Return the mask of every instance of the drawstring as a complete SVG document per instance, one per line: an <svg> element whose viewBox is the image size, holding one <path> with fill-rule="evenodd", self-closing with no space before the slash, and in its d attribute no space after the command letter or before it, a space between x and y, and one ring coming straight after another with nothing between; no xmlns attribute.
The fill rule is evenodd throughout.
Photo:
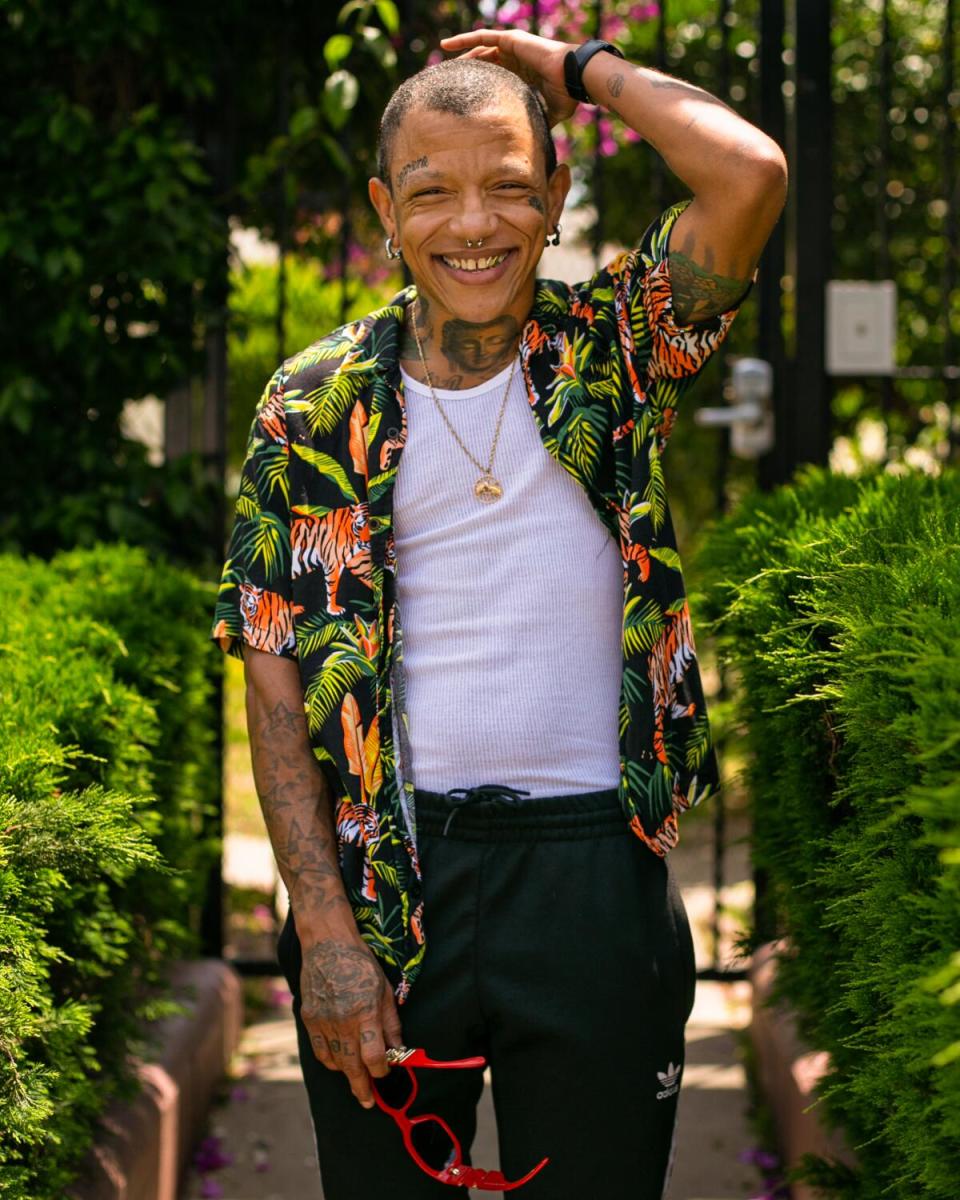
<svg viewBox="0 0 960 1200"><path fill-rule="evenodd" d="M486 801L508 805L517 805L520 801L520 797L530 795L529 791L514 789L504 785L487 784L466 788L449 789L445 794L453 807L446 820L442 833L445 838L454 819L462 809L470 805Z"/></svg>

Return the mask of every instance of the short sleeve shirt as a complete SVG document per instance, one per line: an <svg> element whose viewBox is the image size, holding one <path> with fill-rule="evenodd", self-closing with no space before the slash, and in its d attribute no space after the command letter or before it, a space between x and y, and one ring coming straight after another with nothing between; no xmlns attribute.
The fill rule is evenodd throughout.
<svg viewBox="0 0 960 1200"><path fill-rule="evenodd" d="M411 762L404 704L402 626L397 596L392 494L408 431L399 356L406 307L417 297L410 286L383 308L332 332L284 363L268 382L253 419L212 633L224 651L241 657L245 645L298 661L309 739L334 797L340 867L358 928L382 963L402 1002L416 976L426 945L414 799L416 764ZM673 312L667 242L673 225L690 200L671 205L652 222L635 249L622 253L582 284L538 279L533 307L521 334L520 354L529 406L544 448L581 485L620 552L623 567L622 680L619 709L620 800L628 827L654 854L665 855L678 841L678 815L716 791L719 781L682 572L669 510L662 459L684 393L722 341L754 281L730 310L697 324L679 324Z"/></svg>

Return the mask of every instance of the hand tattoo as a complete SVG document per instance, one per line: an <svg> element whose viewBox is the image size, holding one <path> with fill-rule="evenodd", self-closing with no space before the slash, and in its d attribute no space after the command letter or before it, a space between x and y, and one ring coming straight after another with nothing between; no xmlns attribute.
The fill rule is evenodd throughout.
<svg viewBox="0 0 960 1200"><path fill-rule="evenodd" d="M371 952L357 945L322 942L309 947L304 956L301 981L302 1009L305 1019L336 1023L363 1013L375 1013L380 1002L384 981L383 976ZM336 1054L340 1046L330 1039L331 1048Z"/></svg>

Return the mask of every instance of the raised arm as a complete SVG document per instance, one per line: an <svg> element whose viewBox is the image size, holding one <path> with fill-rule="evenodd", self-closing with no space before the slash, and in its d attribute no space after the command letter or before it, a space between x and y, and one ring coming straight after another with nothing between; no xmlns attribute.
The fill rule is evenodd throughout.
<svg viewBox="0 0 960 1200"><path fill-rule="evenodd" d="M344 1072L357 1099L367 1108L374 1106L370 1077L386 1075L385 1047L401 1045L401 1031L392 991L376 959L359 934L345 891L338 863L332 805L326 781L309 745L299 671L295 660L244 647L247 718L256 787L280 873L287 888L303 953L301 981L301 1016L310 1033L315 1055L326 1067Z"/></svg>
<svg viewBox="0 0 960 1200"><path fill-rule="evenodd" d="M678 218L671 234L669 258L674 315L681 324L703 320L729 309L744 293L786 199L787 165L782 150L773 140L704 89L654 70L631 64L603 50L592 57L583 72L583 84L593 100L616 113L659 152L673 172L690 188L694 198ZM573 46L520 31L480 31L444 39L441 47L496 61L523 77L543 95L553 122L570 116L577 104L565 92L563 60Z"/></svg>

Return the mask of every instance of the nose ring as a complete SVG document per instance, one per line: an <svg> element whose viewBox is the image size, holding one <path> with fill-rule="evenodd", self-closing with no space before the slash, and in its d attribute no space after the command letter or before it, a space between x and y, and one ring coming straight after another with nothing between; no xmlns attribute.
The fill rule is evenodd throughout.
<svg viewBox="0 0 960 1200"><path fill-rule="evenodd" d="M466 244L468 248L473 248L475 245L478 249L482 247L484 239L479 239L475 242L467 239Z"/></svg>

